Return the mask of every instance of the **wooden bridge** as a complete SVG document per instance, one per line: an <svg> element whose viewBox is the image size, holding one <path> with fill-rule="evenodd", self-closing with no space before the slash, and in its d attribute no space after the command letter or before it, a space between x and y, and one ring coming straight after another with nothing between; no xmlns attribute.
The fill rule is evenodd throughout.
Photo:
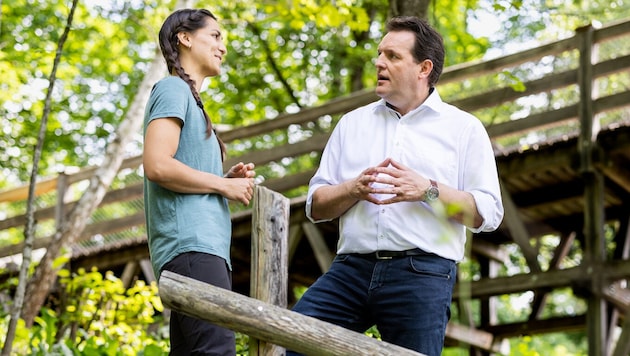
<svg viewBox="0 0 630 356"><path fill-rule="evenodd" d="M590 355L629 355L630 344L630 228L630 20L596 29L590 26L576 30L576 36L518 53L482 62L446 68L438 87L445 100L477 115L485 123L494 144L506 213L504 220L498 231L471 236L466 262L462 266L455 293L458 320L449 324L447 346L464 344L483 351L504 352L506 338L527 334L586 330ZM232 152L225 166L241 161L253 161L264 175L260 184L290 197L289 258L289 286L309 286L329 265L334 255L338 229L336 222L313 225L304 217L305 189L314 169L291 171L284 162L317 161L333 126L341 114L377 99L371 89L289 115L220 133ZM127 282L135 278L152 279L144 227L141 156L125 159L117 179L73 250L72 268L95 266L102 270L113 270ZM38 183L38 236L34 247L45 249L55 228L81 192L81 183L96 171L90 167L75 174L66 174ZM251 250L251 212L235 206L233 238L234 291L249 294ZM497 319L496 298L503 295L531 293L530 315L517 323L503 324ZM544 312L547 298L557 289L568 289L587 304L586 310L563 314ZM27 186L0 193L0 212L24 209ZM18 235L25 222L23 211L0 221L0 234ZM0 247L9 273L24 246L19 243ZM527 265L520 271L507 270L509 252L515 252ZM286 143L275 146L264 137L284 137ZM495 88L487 92L475 91L482 85ZM473 321L474 307L481 321Z"/></svg>

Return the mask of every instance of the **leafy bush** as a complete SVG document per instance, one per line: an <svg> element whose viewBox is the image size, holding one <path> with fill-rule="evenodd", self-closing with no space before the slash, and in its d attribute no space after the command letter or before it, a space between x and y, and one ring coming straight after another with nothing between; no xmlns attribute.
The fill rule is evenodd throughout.
<svg viewBox="0 0 630 356"><path fill-rule="evenodd" d="M168 355L169 347L168 322L162 315L164 308L159 297L157 285L139 280L126 290L121 280L109 271L103 275L95 269L88 271L81 269L72 275L68 270L62 270L59 274L60 292L58 298L42 309L32 328L26 329L23 320L19 320L12 355L76 355L99 356L125 356L129 355L152 356ZM236 347L237 355L245 356L249 354L249 339L247 335L236 333ZM9 310L0 310L0 335L6 335L10 317Z"/></svg>
<svg viewBox="0 0 630 356"><path fill-rule="evenodd" d="M19 321L15 340L13 346L13 354L27 355L122 355L167 355L169 347L168 338L168 329L161 314L164 308L160 301L156 283L147 284L143 281L136 281L134 285L126 289L121 281L112 272L100 273L95 269L88 271L82 269L72 275L66 270L60 271L59 278L61 289L58 300L53 301L41 311L32 328L26 329L22 320ZM8 326L9 316L5 315L0 326L5 335Z"/></svg>

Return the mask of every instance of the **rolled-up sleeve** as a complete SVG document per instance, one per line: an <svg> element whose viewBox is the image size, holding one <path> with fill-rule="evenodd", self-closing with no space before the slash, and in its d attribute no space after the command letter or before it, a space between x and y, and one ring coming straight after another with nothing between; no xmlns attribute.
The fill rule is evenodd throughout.
<svg viewBox="0 0 630 356"><path fill-rule="evenodd" d="M479 124L474 126L470 133L471 137L468 141L468 148L465 156L464 185L463 189L473 195L476 205L477 210L483 220L481 225L476 228L469 228L473 233L493 231L497 229L503 220L504 210L495 156L492 147L491 142L483 125Z"/></svg>
<svg viewBox="0 0 630 356"><path fill-rule="evenodd" d="M500 196L498 198L494 195L479 191L469 192L473 195L477 209L483 220L482 224L477 228L469 228L473 233L494 231L498 228L502 221L504 214L504 210Z"/></svg>
<svg viewBox="0 0 630 356"><path fill-rule="evenodd" d="M341 183L339 174L340 156L342 142L340 137L343 125L343 118L334 129L323 151L320 163L317 171L310 181L307 196L305 211L307 217L311 222L315 223L329 221L333 219L328 219L314 220L312 217L312 209L313 195L316 190L323 186L328 186Z"/></svg>

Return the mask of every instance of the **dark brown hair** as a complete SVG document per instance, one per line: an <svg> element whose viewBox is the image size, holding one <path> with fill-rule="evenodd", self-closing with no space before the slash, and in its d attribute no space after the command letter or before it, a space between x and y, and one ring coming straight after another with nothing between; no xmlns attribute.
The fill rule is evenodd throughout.
<svg viewBox="0 0 630 356"><path fill-rule="evenodd" d="M199 94L196 89L195 82L185 71L180 62L179 55L179 42L177 34L185 31L193 33L197 30L206 26L209 18L216 20L218 19L209 11L205 9L181 9L174 12L166 18L159 32L159 42L162 54L166 62L169 73L175 72L182 79L187 82L198 106L202 111L206 120L207 126L206 134L207 138L211 137L213 132L217 138L221 149L222 160L224 160L226 153L226 148L224 143L218 136L213 128L212 123L204 107Z"/></svg>
<svg viewBox="0 0 630 356"><path fill-rule="evenodd" d="M438 81L443 69L445 53L442 36L436 30L430 26L426 20L413 16L398 16L389 20L386 27L387 32L400 31L412 31L415 35L415 42L412 54L418 63L428 59L433 62L433 69L429 78L429 85L434 86Z"/></svg>

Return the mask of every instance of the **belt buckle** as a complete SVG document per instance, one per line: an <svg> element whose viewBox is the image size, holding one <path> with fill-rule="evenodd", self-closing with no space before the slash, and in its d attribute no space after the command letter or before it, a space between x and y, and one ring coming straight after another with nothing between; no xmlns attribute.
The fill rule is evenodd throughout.
<svg viewBox="0 0 630 356"><path fill-rule="evenodd" d="M393 258L392 256L382 256L381 257L380 252L382 252L377 250L375 253L375 255L376 259L383 260L389 260Z"/></svg>

